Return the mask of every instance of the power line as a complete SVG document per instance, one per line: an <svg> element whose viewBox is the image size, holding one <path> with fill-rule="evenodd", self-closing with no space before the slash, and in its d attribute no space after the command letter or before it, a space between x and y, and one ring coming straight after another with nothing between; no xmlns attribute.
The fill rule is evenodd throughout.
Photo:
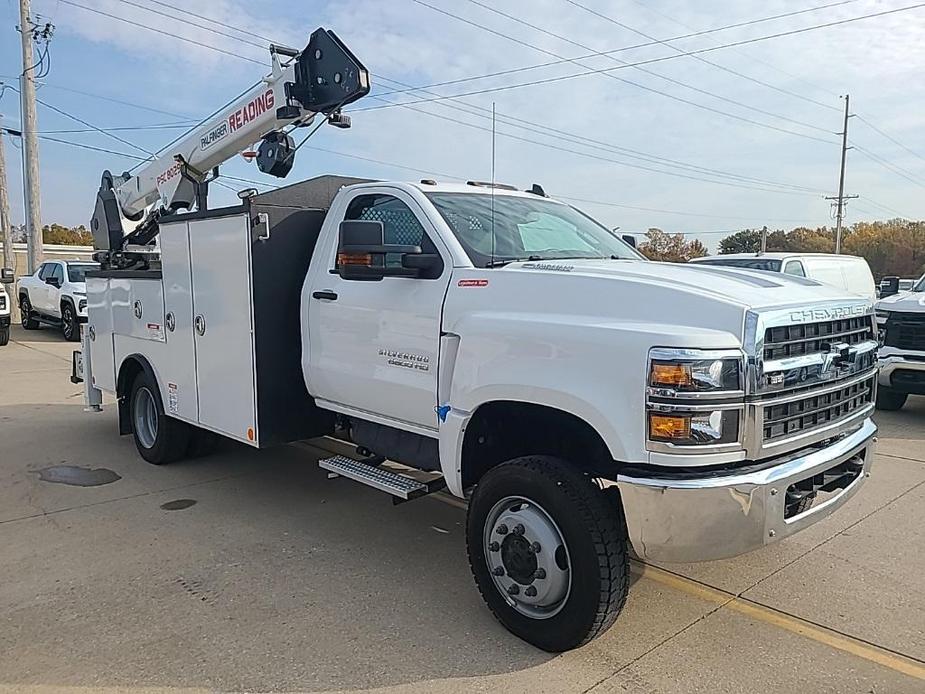
<svg viewBox="0 0 925 694"><path fill-rule="evenodd" d="M879 128L869 121L858 114L854 114L857 119L863 122L873 130L914 156L924 161L925 161L925 157L917 153L895 138Z"/></svg>
<svg viewBox="0 0 925 694"><path fill-rule="evenodd" d="M608 68L602 68L575 73L486 88L428 99L420 99L402 103L407 104L423 103L442 99L463 97L509 90L519 88L559 82L598 73L606 73L631 67L669 61L683 57L705 53L782 38L870 19L913 10L925 7L925 2L912 5L848 18L736 41L716 46L697 49L678 54L657 57ZM430 88L448 84L445 82L423 85L414 89ZM369 107L364 109L354 109L354 111L364 111L382 107ZM606 55L609 51L602 51L595 55ZM477 78L482 78L495 75L482 75ZM418 3L422 0L412 0Z"/></svg>
<svg viewBox="0 0 925 694"><path fill-rule="evenodd" d="M852 142L852 148L884 168L912 183L918 186L925 187L925 183L920 180L916 179L912 173L886 160L863 147Z"/></svg>
<svg viewBox="0 0 925 694"><path fill-rule="evenodd" d="M835 107L786 89L777 86L733 69L700 56L692 56L698 61L743 79L824 108L839 111ZM679 48L672 45L670 41L662 40L617 20L610 16L597 11L575 0L564 0L570 4L628 31L657 42L678 52L684 52ZM839 5L851 4L859 0L844 0ZM663 16L664 14L653 9L657 13ZM638 0L632 0L638 4Z"/></svg>
<svg viewBox="0 0 925 694"><path fill-rule="evenodd" d="M583 68L590 69L589 74L599 74L698 108L757 126L762 127L813 140L829 143L829 140L768 124L706 105L613 75L608 70L593 70L575 58L565 58L560 54L521 40L443 9L430 4L424 0L411 1L449 17L518 44L548 55L559 58ZM666 80L722 100L728 101L743 108L757 111L785 120L793 120L786 117L758 109L745 104L686 84L677 80L665 77L639 67L638 65L607 56L620 64L611 70L633 67ZM490 11L559 39L587 49L584 45L578 43L484 4L475 0L469 1ZM800 123L804 127L809 127L828 132L813 125ZM370 109L357 109L361 111Z"/></svg>
<svg viewBox="0 0 925 694"><path fill-rule="evenodd" d="M61 3L116 20L124 22L128 24L174 38L199 47L207 47L199 41L191 39L160 29L148 26L141 23L94 8L86 6L72 0L59 0ZM210 49L229 56L239 58L246 61L261 65L266 67L266 62L254 59L220 48L213 46L209 46Z"/></svg>
<svg viewBox="0 0 925 694"><path fill-rule="evenodd" d="M521 119L515 118L511 116L505 116L507 120L517 121L546 130L551 130L574 140L584 140L594 145L618 150L621 155L639 159L640 157L645 161L660 160L670 162L672 165L685 167L695 171L700 170L708 175L729 178L733 180L739 180L751 183L764 183L775 186L787 188L793 190L802 190L808 192L819 192L812 189L792 184L775 182L721 171L698 166L636 151L584 137L571 134L566 131L557 130ZM706 178L690 176L684 176L673 171L665 171L658 169L654 169L647 167L639 167L622 161L610 159L610 162L663 174L675 176L680 176L704 182L732 185L724 182L715 181ZM474 124L468 123L420 109L414 108L400 104L395 104L379 97L372 97L377 98L390 105L398 105L408 109L414 111L459 124L469 127L481 129L487 131L487 128L483 128ZM480 117L487 117L480 114L473 114L471 109L486 110L481 107L466 104L463 102L458 102L471 110L468 111L469 115L476 115ZM537 132L541 135L545 135L546 133L522 126L515 123L512 126L533 132ZM756 188L753 186L749 185L747 186L735 186L750 189L764 190L770 192L785 192L763 188ZM579 156L594 156L572 150L564 150ZM519 138L526 142L537 144L541 146L551 146L536 142L523 138ZM227 24L222 25L244 32L244 30L239 29ZM168 147L184 136L182 135L167 145ZM215 112L198 123L200 124L219 111ZM121 21L127 21L122 18L117 17L113 15L112 17ZM200 44L205 48L213 48L208 44ZM388 81L403 84L399 82L385 78ZM587 146L584 142L579 142L575 143ZM167 147L163 147L159 152L163 151ZM661 161L656 161L654 163L661 164ZM204 17L201 14L196 16ZM226 107L222 106L219 110ZM513 135L509 137L517 137Z"/></svg>

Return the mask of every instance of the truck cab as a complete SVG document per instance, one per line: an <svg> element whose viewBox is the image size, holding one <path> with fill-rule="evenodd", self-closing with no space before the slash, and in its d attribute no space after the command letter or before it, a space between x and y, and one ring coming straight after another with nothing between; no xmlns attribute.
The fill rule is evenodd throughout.
<svg viewBox="0 0 925 694"><path fill-rule="evenodd" d="M649 262L608 229L572 206L549 198L536 184L528 192L485 183L387 182L324 176L261 194L242 194L241 206L161 217L158 252L130 267L111 267L87 273L89 323L73 369L91 407L100 407L103 390L116 395L121 433L133 434L140 456L157 465L185 457L202 432L214 432L259 448L326 434L356 445L356 457L335 456L318 463L333 473L387 491L401 502L443 488L468 502L467 536L471 569L488 606L509 630L545 650L563 650L585 643L613 624L627 594L629 550L644 560L690 562L734 556L782 539L834 513L860 489L873 464L877 334L871 300L802 277L704 265Z"/></svg>

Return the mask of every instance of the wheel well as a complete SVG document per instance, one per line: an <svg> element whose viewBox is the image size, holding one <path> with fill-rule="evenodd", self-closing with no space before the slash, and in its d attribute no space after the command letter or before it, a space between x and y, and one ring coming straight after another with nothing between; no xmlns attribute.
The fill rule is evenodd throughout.
<svg viewBox="0 0 925 694"><path fill-rule="evenodd" d="M552 455L567 460L578 468L590 472L606 470L614 465L607 446L596 430L582 419L568 412L542 405L512 401L497 401L478 406L467 426L462 451L462 485L466 488L476 483L483 474L493 467L507 460L526 455Z"/></svg>
<svg viewBox="0 0 925 694"><path fill-rule="evenodd" d="M139 355L130 355L124 359L120 367L116 385L116 393L118 401L119 421L120 434L126 434L131 433L129 392L139 373L147 373L154 383L157 383L150 365L145 358Z"/></svg>
<svg viewBox="0 0 925 694"><path fill-rule="evenodd" d="M60 307L62 308L67 303L71 304L71 306L76 308L73 298L69 296L62 296L60 299Z"/></svg>

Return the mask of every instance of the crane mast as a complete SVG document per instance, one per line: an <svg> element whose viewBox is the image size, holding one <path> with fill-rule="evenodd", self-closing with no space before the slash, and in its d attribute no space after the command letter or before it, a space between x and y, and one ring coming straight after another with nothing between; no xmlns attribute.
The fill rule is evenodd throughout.
<svg viewBox="0 0 925 694"><path fill-rule="evenodd" d="M218 166L259 141L256 164L262 172L284 178L292 168L296 149L287 130L309 125L319 114L337 127L349 127L349 118L341 113L341 108L367 94L370 88L368 71L332 31L319 28L311 36L307 46L301 51L275 46L270 47L272 62L271 72L246 93L166 149L159 156L144 164L134 173L125 172L117 177L107 170L103 174L91 223L97 255L104 264L126 265L135 261L157 234L157 221L161 216L184 209L206 209L208 182L219 176ZM122 217L141 224L125 235Z"/></svg>

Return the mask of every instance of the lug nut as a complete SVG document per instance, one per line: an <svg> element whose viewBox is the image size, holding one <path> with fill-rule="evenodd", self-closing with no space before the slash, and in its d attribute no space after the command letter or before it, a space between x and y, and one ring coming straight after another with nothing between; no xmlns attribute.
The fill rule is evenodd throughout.
<svg viewBox="0 0 925 694"><path fill-rule="evenodd" d="M537 568L533 575L534 579L545 579L546 577L546 572L544 568Z"/></svg>
<svg viewBox="0 0 925 694"><path fill-rule="evenodd" d="M505 572L504 568L499 566L500 567L495 567L492 571L492 573L496 576L502 576L506 573Z"/></svg>
<svg viewBox="0 0 925 694"><path fill-rule="evenodd" d="M529 597L535 597L537 594L537 589L533 586L528 586L525 590L525 595Z"/></svg>
<svg viewBox="0 0 925 694"><path fill-rule="evenodd" d="M519 594L520 591L518 586L515 584L516 585L511 585L507 590L508 594L513 596Z"/></svg>
<svg viewBox="0 0 925 694"><path fill-rule="evenodd" d="M504 535L508 533L508 528L505 524L501 524L497 526L496 531L499 534Z"/></svg>
<svg viewBox="0 0 925 694"><path fill-rule="evenodd" d="M525 530L524 526L521 524L517 524L514 528L512 532L516 535L521 536L524 534Z"/></svg>
<svg viewBox="0 0 925 694"><path fill-rule="evenodd" d="M541 553L541 545L537 542L533 542L531 547L533 552L537 554Z"/></svg>
<svg viewBox="0 0 925 694"><path fill-rule="evenodd" d="M488 547L489 551L495 552L499 551L500 547L500 544L496 541L492 541L489 545Z"/></svg>

